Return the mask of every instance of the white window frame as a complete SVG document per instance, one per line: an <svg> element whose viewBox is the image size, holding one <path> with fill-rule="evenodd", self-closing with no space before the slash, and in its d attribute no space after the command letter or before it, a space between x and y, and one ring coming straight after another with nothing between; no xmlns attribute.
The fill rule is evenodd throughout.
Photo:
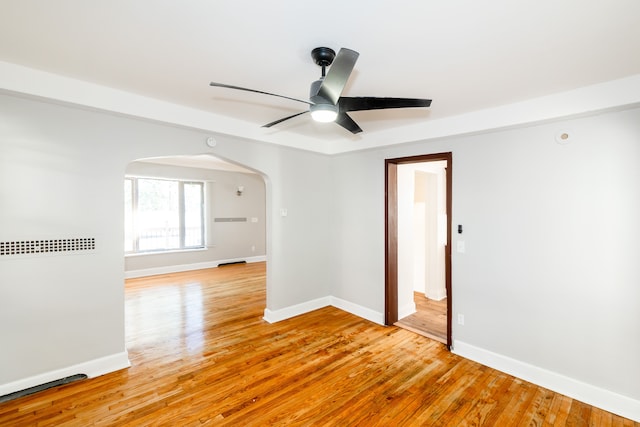
<svg viewBox="0 0 640 427"><path fill-rule="evenodd" d="M125 181L131 181L131 213L133 233L133 248L129 251L125 250L125 255L140 254L159 253L194 250L206 248L205 234L205 193L205 182L201 181L137 176L125 176ZM136 225L138 214L138 179L176 182L178 186L179 246L178 248L165 248L140 250L140 231ZM200 234L201 245L186 246L185 242L186 237L184 185L198 185L200 188L200 217L201 221Z"/></svg>

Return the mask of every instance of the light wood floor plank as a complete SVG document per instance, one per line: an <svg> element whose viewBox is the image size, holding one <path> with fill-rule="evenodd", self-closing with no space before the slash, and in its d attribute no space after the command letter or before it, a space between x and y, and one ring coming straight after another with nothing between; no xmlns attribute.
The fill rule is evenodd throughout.
<svg viewBox="0 0 640 427"><path fill-rule="evenodd" d="M265 302L265 263L257 263L129 280L126 286L126 343L132 364L131 368L55 388L0 404L0 426L278 426L293 425L316 426L380 426L583 425L640 426L633 422L459 357L447 351L443 344L400 328L380 326L332 307L328 307L274 324L269 324L262 319Z"/></svg>
<svg viewBox="0 0 640 427"><path fill-rule="evenodd" d="M395 325L443 343L447 343L447 298L439 301L428 299L424 293L414 292L414 300L416 307L416 312L399 320Z"/></svg>
<svg viewBox="0 0 640 427"><path fill-rule="evenodd" d="M542 426L551 405L553 398L553 393L549 390L538 387L537 388L535 396L531 403L523 415L521 424L533 426Z"/></svg>

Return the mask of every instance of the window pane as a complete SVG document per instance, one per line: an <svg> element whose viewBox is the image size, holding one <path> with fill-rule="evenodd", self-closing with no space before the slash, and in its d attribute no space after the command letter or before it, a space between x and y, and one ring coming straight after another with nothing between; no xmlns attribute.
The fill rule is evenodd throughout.
<svg viewBox="0 0 640 427"><path fill-rule="evenodd" d="M184 183L184 203L185 247L201 247L204 245L203 238L203 227L202 208L203 202L202 198L203 194L203 186L199 183Z"/></svg>
<svg viewBox="0 0 640 427"><path fill-rule="evenodd" d="M125 179L124 184L124 248L125 252L130 252L134 250L133 208L133 196L132 192L133 188L133 181L130 179Z"/></svg>
<svg viewBox="0 0 640 427"><path fill-rule="evenodd" d="M139 251L170 249L176 249L180 247L179 228L179 211L178 182L152 179L138 179L138 193L137 228L139 240Z"/></svg>

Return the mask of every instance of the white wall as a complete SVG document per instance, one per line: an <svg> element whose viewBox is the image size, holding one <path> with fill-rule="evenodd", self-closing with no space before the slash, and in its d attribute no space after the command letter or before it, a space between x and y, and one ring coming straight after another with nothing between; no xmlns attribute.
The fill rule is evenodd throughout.
<svg viewBox="0 0 640 427"><path fill-rule="evenodd" d="M410 165L398 165L397 170L397 215L398 219L397 242L398 293L398 320L415 313L416 309L413 292L416 285L415 268L414 262L415 256L415 231L414 223L416 219L414 210L416 185L415 176L415 168Z"/></svg>
<svg viewBox="0 0 640 427"><path fill-rule="evenodd" d="M336 203L346 207L335 220L335 240L346 249L337 251L333 294L383 312L384 299L384 159L451 151L453 155L453 225L464 225L464 234L453 236L452 277L454 320L458 313L465 315L465 326L453 324L453 341L490 352L633 400L636 410L640 407L640 285L640 248L637 243L640 235L640 109L634 109L519 129L419 143L340 155L334 159ZM554 137L560 130L569 130L571 143L559 146ZM456 242L461 239L466 242L466 253L456 253Z"/></svg>
<svg viewBox="0 0 640 427"><path fill-rule="evenodd" d="M146 274L216 266L218 262L244 260L250 261L264 258L266 254L266 239L265 184L263 178L258 174L235 172L189 167L182 167L138 161L127 165L126 173L133 176L196 180L205 181L206 202L205 213L206 248L202 250L164 253L153 253L129 255L125 257L125 269L127 278ZM214 218L246 218L246 222L216 222ZM245 188L243 196L237 196L237 189L240 184ZM252 222L253 217L257 222Z"/></svg>
<svg viewBox="0 0 640 427"><path fill-rule="evenodd" d="M266 175L266 203L268 271L267 307L274 310L326 296L328 279L327 258L330 188L327 184L329 161L326 156L293 149L218 135L216 148L207 147L204 140L212 134L0 94L0 241L77 237L96 237L98 250L88 254L48 256L0 256L0 321L5 327L0 330L0 395L77 373L78 368L91 375L123 367L127 364L124 334L123 178L126 166L135 159L159 156L210 153L243 164ZM288 217L280 217L280 207L288 207Z"/></svg>
<svg viewBox="0 0 640 427"><path fill-rule="evenodd" d="M422 259L415 258L415 270L421 270L422 281L419 286L414 286L419 292L424 293L427 298L434 300L441 300L446 298L446 276L445 271L446 253L446 197L442 196L446 194L445 171L442 167L437 173L416 171L416 184L419 179L425 184L422 188L423 193L420 202L416 199L414 210L419 211L420 215L416 214L422 226L415 229L421 233L419 243L423 248L423 255Z"/></svg>

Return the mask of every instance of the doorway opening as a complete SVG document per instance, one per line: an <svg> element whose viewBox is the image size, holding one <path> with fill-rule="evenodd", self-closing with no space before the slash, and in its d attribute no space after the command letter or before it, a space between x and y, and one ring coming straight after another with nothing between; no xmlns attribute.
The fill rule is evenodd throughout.
<svg viewBox="0 0 640 427"><path fill-rule="evenodd" d="M125 172L124 223L125 277L130 278L215 267L220 264L232 262L257 262L266 260L267 224L266 210L267 190L265 177L258 172L208 154L195 155L179 155L138 159L128 164Z"/></svg>
<svg viewBox="0 0 640 427"><path fill-rule="evenodd" d="M442 342L450 348L452 343L451 330L451 232L452 156L450 152L436 154L390 159L385 160L386 227L385 262L385 325L396 324Z"/></svg>
<svg viewBox="0 0 640 427"><path fill-rule="evenodd" d="M171 328L182 328L185 347L191 350L200 348L210 315L204 309L218 278L230 279L227 275L242 275L242 283L238 283L238 289L248 288L251 294L246 298L266 308L268 285L266 271L268 220L267 215L268 181L262 173L208 154L142 158L128 164L124 176L124 232L125 320L126 346L131 351L129 339L137 334L141 328L166 326L168 335ZM159 299L170 304L173 310L159 310L154 301ZM246 267L230 268L215 268L225 264L241 264ZM164 332L157 335L149 334L149 340L158 339Z"/></svg>

